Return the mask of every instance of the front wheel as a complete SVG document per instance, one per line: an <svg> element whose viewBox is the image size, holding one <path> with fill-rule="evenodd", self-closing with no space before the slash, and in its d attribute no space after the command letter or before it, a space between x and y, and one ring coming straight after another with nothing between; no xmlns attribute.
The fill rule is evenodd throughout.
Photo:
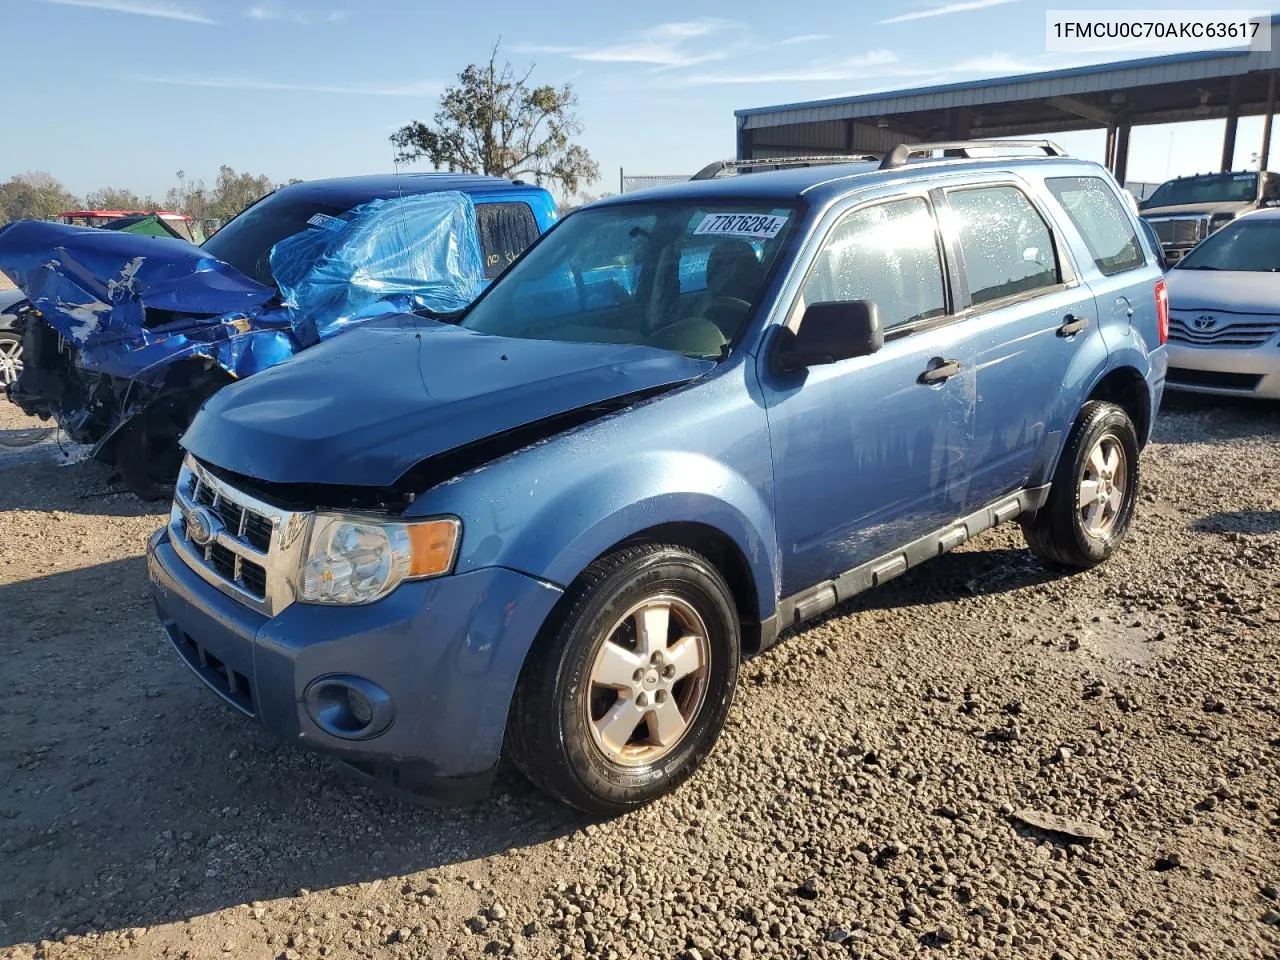
<svg viewBox="0 0 1280 960"><path fill-rule="evenodd" d="M508 750L516 764L534 784L569 804L594 815L613 815L641 806L675 789L697 769L714 745L724 725L736 685L740 652L740 628L731 592L716 569L697 553L677 546L643 545L619 549L595 562L572 586L562 602L563 614L550 624L529 657L517 687L508 728Z"/></svg>
<svg viewBox="0 0 1280 960"><path fill-rule="evenodd" d="M1139 448L1136 430L1127 413L1116 404L1091 400L1081 410L1058 465L1046 505L1021 525L1032 552L1045 562L1058 567L1082 569L1094 566L1109 558L1127 534L1137 498L1139 478Z"/></svg>
<svg viewBox="0 0 1280 960"><path fill-rule="evenodd" d="M0 392L16 381L23 371L23 342L19 334L11 330L0 330Z"/></svg>

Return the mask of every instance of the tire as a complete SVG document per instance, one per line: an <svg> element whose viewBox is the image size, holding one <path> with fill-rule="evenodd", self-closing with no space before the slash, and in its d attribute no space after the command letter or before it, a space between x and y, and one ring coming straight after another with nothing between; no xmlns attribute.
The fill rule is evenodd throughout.
<svg viewBox="0 0 1280 960"><path fill-rule="evenodd" d="M676 545L640 545L621 548L593 563L569 589L527 659L514 696L507 730L507 749L515 764L534 784L564 802L595 816L611 816L640 807L676 789L698 768L720 736L736 687L740 655L740 625L731 591L717 570L701 555ZM639 628L640 619L651 624L656 637L665 621L668 626L661 644L671 643L661 655L644 657L646 631ZM697 649L701 667L689 673L691 649ZM600 677L626 686L625 690L599 684ZM678 736L674 717L686 722ZM629 739L622 739L633 720L636 724ZM610 716L619 721L610 728L602 722ZM696 642L700 622L704 643ZM664 622L660 610L664 604L669 609Z"/></svg>
<svg viewBox="0 0 1280 960"><path fill-rule="evenodd" d="M127 489L143 500L153 501L170 498L184 456L178 442L191 419L187 404L177 399L161 399L133 417L116 435L114 443L114 462Z"/></svg>
<svg viewBox="0 0 1280 960"><path fill-rule="evenodd" d="M1128 533L1139 489L1139 445L1136 430L1126 411L1114 403L1091 400L1081 410L1058 465L1045 506L1021 523L1030 550L1048 565L1068 569L1087 569L1102 563L1113 554ZM1094 489L1101 496L1111 492L1105 505L1085 500ZM1098 480L1100 463L1108 466L1112 475ZM1091 513L1091 506L1100 512Z"/></svg>

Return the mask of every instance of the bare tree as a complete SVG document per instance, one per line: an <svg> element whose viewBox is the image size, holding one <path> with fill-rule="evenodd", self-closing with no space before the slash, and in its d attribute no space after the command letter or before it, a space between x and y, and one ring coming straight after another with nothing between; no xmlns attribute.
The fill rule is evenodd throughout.
<svg viewBox="0 0 1280 960"><path fill-rule="evenodd" d="M570 195L599 177L599 167L584 148L570 141L582 133L582 126L572 111L578 101L571 84L530 86L533 67L519 75L508 61L498 65L498 45L494 46L487 65L470 64L459 75L457 84L446 88L432 123L413 120L391 135L399 160L411 162L426 159L437 169L511 177L529 177L540 184L557 183Z"/></svg>

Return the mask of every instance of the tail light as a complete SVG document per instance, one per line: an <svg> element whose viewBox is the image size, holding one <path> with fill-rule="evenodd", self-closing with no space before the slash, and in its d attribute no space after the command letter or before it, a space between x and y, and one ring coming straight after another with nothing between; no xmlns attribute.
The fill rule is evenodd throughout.
<svg viewBox="0 0 1280 960"><path fill-rule="evenodd" d="M1163 345L1167 342L1169 330L1169 301L1165 281L1162 279L1156 282L1154 290L1158 322L1159 343Z"/></svg>

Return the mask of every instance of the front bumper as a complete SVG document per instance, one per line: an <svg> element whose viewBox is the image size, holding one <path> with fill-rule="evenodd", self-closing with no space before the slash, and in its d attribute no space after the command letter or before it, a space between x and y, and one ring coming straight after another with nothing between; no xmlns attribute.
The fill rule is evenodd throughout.
<svg viewBox="0 0 1280 960"><path fill-rule="evenodd" d="M1167 344L1169 363L1167 389L1219 395L1280 399L1280 343L1273 340L1260 346L1245 348L1188 346L1171 342Z"/></svg>
<svg viewBox="0 0 1280 960"><path fill-rule="evenodd" d="M366 606L332 607L294 603L272 618L251 610L207 584L174 551L167 528L157 532L148 543L149 579L158 614L174 649L209 688L272 733L330 755L362 773L409 792L458 801L486 793L499 758L510 701L527 651L561 593L558 589L508 569L489 568L433 580L405 583L381 601ZM359 677L386 692L395 716L379 735L361 741L335 736L319 725L305 703L304 693L314 679L333 676Z"/></svg>

